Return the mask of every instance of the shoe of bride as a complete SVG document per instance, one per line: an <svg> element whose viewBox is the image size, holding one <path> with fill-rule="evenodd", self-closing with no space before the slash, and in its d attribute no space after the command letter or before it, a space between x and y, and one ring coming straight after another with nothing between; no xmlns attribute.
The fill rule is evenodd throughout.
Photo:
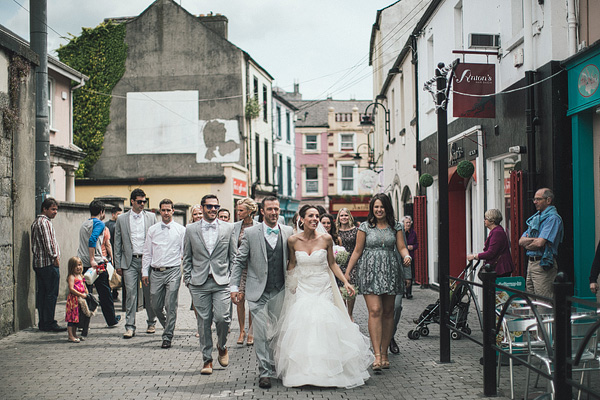
<svg viewBox="0 0 600 400"><path fill-rule="evenodd" d="M381 355L379 354L375 354L375 360L372 365L372 370L375 371L381 371L382 367L381 359Z"/></svg>

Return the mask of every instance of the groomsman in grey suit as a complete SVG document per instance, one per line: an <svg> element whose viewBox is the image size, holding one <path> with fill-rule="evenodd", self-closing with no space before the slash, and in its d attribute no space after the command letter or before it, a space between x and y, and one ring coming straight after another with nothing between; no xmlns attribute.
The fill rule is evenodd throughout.
<svg viewBox="0 0 600 400"><path fill-rule="evenodd" d="M264 218L262 223L246 229L240 246L233 263L231 285L231 298L236 304L240 299L238 289L243 268L247 268L246 292L245 297L248 302L253 320L254 332L254 345L259 367L259 388L271 388L270 378L275 376L272 350L268 344L266 328L267 324L265 308L270 300L283 290L288 258L288 251L287 240L294 233L292 228L278 223L280 210L278 198L270 196L263 199L261 210Z"/></svg>
<svg viewBox="0 0 600 400"><path fill-rule="evenodd" d="M204 363L200 374L207 375L212 374L213 370L212 356L213 344L211 326L214 318L216 328L217 338L218 360L221 366L226 367L230 361L226 345L228 331L231 320L230 312L231 302L229 289L230 265L236 250L233 232L233 224L222 221L216 218L220 207L218 198L210 193L202 198L203 220L187 226L184 240L183 277L185 285L189 288L194 307L197 313L199 339Z"/></svg>
<svg viewBox="0 0 600 400"><path fill-rule="evenodd" d="M124 277L124 283L126 290L126 331L122 338L130 339L135 335L136 327L135 323L137 307L139 283L142 277L142 265L143 247L149 227L156 223L156 216L152 213L144 211L144 207L147 201L146 195L142 189L138 188L132 191L130 196L131 210L119 216L115 226L115 238L114 259L117 272ZM147 316L147 333L151 334L155 333L156 317L151 305L150 286L143 285L143 293Z"/></svg>

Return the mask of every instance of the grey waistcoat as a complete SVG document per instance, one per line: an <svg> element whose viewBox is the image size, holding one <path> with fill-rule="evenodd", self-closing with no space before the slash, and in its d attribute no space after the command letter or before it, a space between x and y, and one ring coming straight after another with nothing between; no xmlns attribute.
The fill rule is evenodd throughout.
<svg viewBox="0 0 600 400"><path fill-rule="evenodd" d="M283 246L281 233L280 232L275 248L273 249L265 238L265 243L267 252L268 268L267 280L265 288L265 291L279 290L284 286L283 266Z"/></svg>

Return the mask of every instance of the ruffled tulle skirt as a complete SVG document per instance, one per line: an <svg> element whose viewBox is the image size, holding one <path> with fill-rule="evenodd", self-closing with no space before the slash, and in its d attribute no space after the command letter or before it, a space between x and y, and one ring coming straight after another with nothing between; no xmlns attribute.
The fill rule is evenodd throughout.
<svg viewBox="0 0 600 400"><path fill-rule="evenodd" d="M362 385L369 377L368 369L374 360L370 347L369 339L360 332L358 325L351 321L346 311L339 308L332 302L331 289L326 274L323 280L316 277L318 282L302 279L298 287L297 297L280 319L275 340L274 357L277 374L287 388L305 385L328 387L350 388Z"/></svg>

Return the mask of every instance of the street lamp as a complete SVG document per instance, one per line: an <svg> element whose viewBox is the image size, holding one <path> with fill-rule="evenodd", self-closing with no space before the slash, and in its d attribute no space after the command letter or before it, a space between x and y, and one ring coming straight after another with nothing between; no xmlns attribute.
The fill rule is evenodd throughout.
<svg viewBox="0 0 600 400"><path fill-rule="evenodd" d="M376 165L379 160L379 157L376 161L374 158L374 149L367 143L362 143L357 147L355 157L354 155L353 160L358 161L362 160L363 158L360 154L359 149L363 146L367 146L368 162L368 168L374 171L375 171Z"/></svg>
<svg viewBox="0 0 600 400"><path fill-rule="evenodd" d="M382 107L384 111L385 121L385 131L388 139L388 143L395 144L395 137L393 140L390 136L390 118L389 111L383 104L376 101L369 104L365 109L364 114L360 123L364 133L367 134L374 128L374 124L372 118L368 113L368 108L373 106L375 110L377 106Z"/></svg>

